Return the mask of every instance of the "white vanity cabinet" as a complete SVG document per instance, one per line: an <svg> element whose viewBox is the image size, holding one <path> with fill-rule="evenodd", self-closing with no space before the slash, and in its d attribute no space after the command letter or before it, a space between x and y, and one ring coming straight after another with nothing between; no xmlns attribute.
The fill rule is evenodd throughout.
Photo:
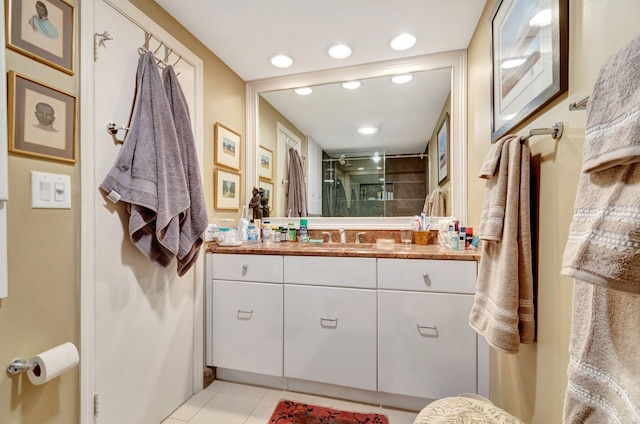
<svg viewBox="0 0 640 424"><path fill-rule="evenodd" d="M435 399L467 392L477 393L477 336L467 322L473 302L476 273L476 261L419 260L378 259L378 391Z"/></svg>
<svg viewBox="0 0 640 424"><path fill-rule="evenodd" d="M284 376L374 391L377 389L376 310L377 295L376 290L376 259L370 258L302 257L285 256L284 337Z"/></svg>
<svg viewBox="0 0 640 424"><path fill-rule="evenodd" d="M207 365L275 376L282 376L283 338L283 313L282 256L214 254L210 255L210 276L207 288L208 347Z"/></svg>

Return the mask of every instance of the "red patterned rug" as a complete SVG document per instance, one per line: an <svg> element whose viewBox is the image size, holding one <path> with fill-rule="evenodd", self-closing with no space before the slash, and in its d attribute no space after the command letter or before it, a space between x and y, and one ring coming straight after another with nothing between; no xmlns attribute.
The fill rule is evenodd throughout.
<svg viewBox="0 0 640 424"><path fill-rule="evenodd" d="M278 424L378 424L388 424L389 422L386 416L373 413L367 414L351 412L316 406L285 400L279 402L271 417L269 423Z"/></svg>

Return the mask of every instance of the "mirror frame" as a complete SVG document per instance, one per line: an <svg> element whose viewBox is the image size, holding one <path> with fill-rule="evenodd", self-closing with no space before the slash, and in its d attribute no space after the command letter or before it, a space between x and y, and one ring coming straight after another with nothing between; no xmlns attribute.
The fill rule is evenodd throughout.
<svg viewBox="0 0 640 424"><path fill-rule="evenodd" d="M246 120L245 193L251 193L252 188L259 183L258 171L259 123L259 94L263 92L332 83L356 79L363 79L445 68L451 68L450 162L454 177L450 187L450 195L452 207L451 215L456 217L462 222L467 222L467 183L466 124L467 120L466 109L467 88L466 83L466 49L447 52L339 68L249 81L246 85ZM378 229L397 228L408 225L408 220L404 217L353 217L334 218L312 217L309 221L309 227L318 228L337 225L346 228L365 228ZM272 222L280 217L271 219Z"/></svg>

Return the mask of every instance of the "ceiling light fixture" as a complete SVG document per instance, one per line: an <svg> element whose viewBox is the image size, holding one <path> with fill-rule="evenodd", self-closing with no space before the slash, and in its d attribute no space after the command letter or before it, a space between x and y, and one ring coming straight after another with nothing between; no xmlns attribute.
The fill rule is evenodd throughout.
<svg viewBox="0 0 640 424"><path fill-rule="evenodd" d="M291 66L293 63L293 59L288 56L284 55L274 55L270 60L272 64L273 65L277 67L284 68Z"/></svg>
<svg viewBox="0 0 640 424"><path fill-rule="evenodd" d="M396 75L391 78L394 83L399 84L403 84L407 83L412 80L413 77L412 74L404 74L400 75Z"/></svg>
<svg viewBox="0 0 640 424"><path fill-rule="evenodd" d="M328 51L328 54L333 58L338 59L342 59L346 58L350 56L352 51L351 48L346 45L342 44L332 46Z"/></svg>
<svg viewBox="0 0 640 424"><path fill-rule="evenodd" d="M376 163L378 163L379 162L381 158L378 152L379 151L375 151L371 159Z"/></svg>
<svg viewBox="0 0 640 424"><path fill-rule="evenodd" d="M364 135L368 135L375 134L378 130L378 128L374 126L366 125L364 126L358 127L357 132Z"/></svg>
<svg viewBox="0 0 640 424"><path fill-rule="evenodd" d="M357 169L358 171L362 171L366 169L363 167L358 167Z"/></svg>
<svg viewBox="0 0 640 424"><path fill-rule="evenodd" d="M361 86L361 82L356 80L352 81L342 82L342 87L350 90L359 88Z"/></svg>
<svg viewBox="0 0 640 424"><path fill-rule="evenodd" d="M407 33L403 33L392 40L390 43L391 48L398 51L406 50L414 46L416 42L416 37L412 35Z"/></svg>
<svg viewBox="0 0 640 424"><path fill-rule="evenodd" d="M302 87L294 89L294 92L299 95L308 95L312 93L312 88L308 87Z"/></svg>
<svg viewBox="0 0 640 424"><path fill-rule="evenodd" d="M536 26L541 27L550 25L552 21L552 9L544 9L537 13L529 22L529 26Z"/></svg>

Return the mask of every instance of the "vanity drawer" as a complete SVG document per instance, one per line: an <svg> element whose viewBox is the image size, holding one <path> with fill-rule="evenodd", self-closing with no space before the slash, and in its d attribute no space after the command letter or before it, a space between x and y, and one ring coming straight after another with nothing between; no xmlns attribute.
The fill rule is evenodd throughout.
<svg viewBox="0 0 640 424"><path fill-rule="evenodd" d="M475 294L477 262L473 261L441 260L394 259L378 259L378 288L383 289L460 293Z"/></svg>
<svg viewBox="0 0 640 424"><path fill-rule="evenodd" d="M283 279L283 263L282 256L264 255L221 254L212 254L211 267L212 265L211 275L213 279L220 279L240 281L282 283Z"/></svg>
<svg viewBox="0 0 640 424"><path fill-rule="evenodd" d="M376 288L376 258L344 257L320 257L298 256L284 256L284 283L298 284L362 288Z"/></svg>
<svg viewBox="0 0 640 424"><path fill-rule="evenodd" d="M473 302L473 296L457 294L378 290L378 342L379 348L378 391L436 399L468 392L477 393L476 383L476 333L468 324L468 318Z"/></svg>

